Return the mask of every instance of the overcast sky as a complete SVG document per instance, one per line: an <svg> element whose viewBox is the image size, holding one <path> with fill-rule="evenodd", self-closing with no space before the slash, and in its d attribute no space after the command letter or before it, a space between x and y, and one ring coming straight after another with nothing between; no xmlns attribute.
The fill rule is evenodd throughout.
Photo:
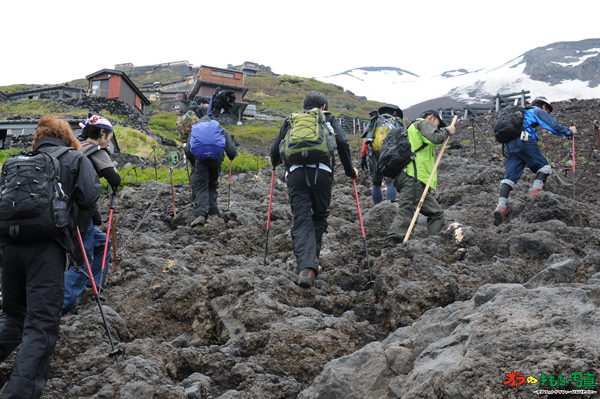
<svg viewBox="0 0 600 399"><path fill-rule="evenodd" d="M560 41L574 41L600 37L599 18L600 2L594 0L496 1L483 0L421 1L308 0L290 1L258 0L190 1L186 0L160 1L105 0L96 2L73 1L7 0L2 3L2 30L0 68L0 85L23 83L56 84L80 78L104 68L114 68L115 64L130 62L137 66L185 60L196 66L203 65L224 67L250 61L269 66L275 73L311 77L322 77L365 66L394 66L425 76L433 76L445 71L460 68L475 69L496 67L534 48Z"/></svg>

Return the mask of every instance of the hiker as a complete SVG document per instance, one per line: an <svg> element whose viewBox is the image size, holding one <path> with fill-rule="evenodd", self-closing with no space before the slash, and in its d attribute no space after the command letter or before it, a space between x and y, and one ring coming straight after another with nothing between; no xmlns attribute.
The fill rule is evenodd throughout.
<svg viewBox="0 0 600 399"><path fill-rule="evenodd" d="M550 102L544 97L537 97L523 113L523 131L520 137L515 138L503 146L503 151L505 158L505 174L503 179L500 183L500 191L498 203L494 213L494 224L497 226L504 223L507 210L507 199L512 189L514 189L526 166L536 175L532 186L528 192L528 199L532 199L541 191L547 178L551 173L551 166L537 144L538 137L537 132L538 125L556 135L570 138L578 131L574 125L568 128L559 124L555 117L551 115L553 108Z"/></svg>
<svg viewBox="0 0 600 399"><path fill-rule="evenodd" d="M415 155L414 163L410 163L393 181L398 192L398 211L386 235L382 251L383 255L403 240L407 232L416 209L416 204L421 197L435 165L435 147L440 146L447 138L455 133L455 127L446 125L438 111L430 109L423 112L408 128L408 138L410 142L412 151L422 148ZM420 213L427 217L427 228L430 236L439 234L445 225L444 212L430 192L426 194ZM437 183L437 172L436 170L431 181L430 188L435 190ZM415 177L415 164L416 166L416 180Z"/></svg>
<svg viewBox="0 0 600 399"><path fill-rule="evenodd" d="M200 105L195 101L191 101L188 106L185 114L184 114L178 118L176 124L177 132L181 138L183 143L187 143L189 136L191 132L191 126L199 121L199 119L203 116Z"/></svg>
<svg viewBox="0 0 600 399"><path fill-rule="evenodd" d="M91 161L98 176L106 179L114 194L121 182L121 178L113 164L109 154L108 147L114 134L112 124L104 117L90 113L87 120L79 124L83 129L80 136L82 151ZM94 278L97 288L102 291L105 284L106 274L102 275L102 264L109 265L111 254L111 242L109 238L106 248L106 257L104 258L106 239L106 234L95 225L102 225L100 214L96 212L93 218L81 232L85 250ZM63 305L63 315L71 310L76 304L78 299L87 287L91 287L91 281L87 273L86 266L82 263L76 267L70 268L65 275L65 291Z"/></svg>
<svg viewBox="0 0 600 399"><path fill-rule="evenodd" d="M202 226L208 221L208 217L220 214L217 203L218 193L218 180L225 153L232 162L237 154L235 144L225 130L221 128L213 113L218 115L221 111L221 107L215 106L215 97L220 91L219 87L211 98L206 114L200 118L199 122L193 125L189 142L189 149L194 158L193 167L193 172L190 177L192 184L192 196L195 207L195 219L191 222L191 227Z"/></svg>
<svg viewBox="0 0 600 399"><path fill-rule="evenodd" d="M378 167L381 145L383 140L391 129L396 126L404 126L403 119L403 112L398 106L384 106L370 113L371 117L369 122L362 136L364 139L361 151L361 161L360 166L363 171L369 170L372 184L371 194L374 206L383 201L382 182L386 182L386 200L395 201L397 196L397 192L394 186L393 179L382 175Z"/></svg>
<svg viewBox="0 0 600 399"><path fill-rule="evenodd" d="M191 133L191 129L194 124L198 123L200 119L207 113L207 108L206 104L208 101L204 98L199 98L190 102L185 114L179 117L176 122L176 129L184 145L184 153L186 157L193 165L194 161L193 156L189 150L189 140Z"/></svg>
<svg viewBox="0 0 600 399"><path fill-rule="evenodd" d="M316 277L320 271L318 258L321 250L322 237L328 226L327 221L331 199L331 191L333 176L333 163L331 157L326 157L322 161L305 164L287 162L280 153L280 146L291 128L291 121L294 114L284 121L270 149L270 161L274 167L285 161L287 183L290 202L294 218L294 223L291 231L294 253L297 258L297 266L295 272L299 277L299 286L303 288L314 287ZM326 123L330 124L335 134L335 141L345 173L349 178L357 178L358 170L352 167L352 162L350 148L345 134L338 120L328 111L328 100L321 92L311 91L303 98L303 107L305 111L319 109L319 115L324 114Z"/></svg>
<svg viewBox="0 0 600 399"><path fill-rule="evenodd" d="M393 183L393 179L382 175L378 168L379 152L374 151L365 139L361 149L361 159L360 168L364 171L369 171L372 184L371 194L374 206L383 201L382 183L385 181L386 187L386 199L392 202L396 202L397 191Z"/></svg>
<svg viewBox="0 0 600 399"><path fill-rule="evenodd" d="M80 145L67 122L56 116L45 116L39 121L33 139L33 150L48 153L65 146L75 148L58 158L62 189L69 197L70 214L67 229L60 235L54 238L25 243L0 241L1 284L3 308L0 318L0 360L6 359L16 347L20 345L10 378L2 393L1 398L39 398L48 378L50 361L57 341L63 301L63 291L64 273L69 257L74 256L78 263L82 258L81 252L73 240L76 235L77 222L86 223L93 214L101 192L101 185L90 161L79 151Z"/></svg>

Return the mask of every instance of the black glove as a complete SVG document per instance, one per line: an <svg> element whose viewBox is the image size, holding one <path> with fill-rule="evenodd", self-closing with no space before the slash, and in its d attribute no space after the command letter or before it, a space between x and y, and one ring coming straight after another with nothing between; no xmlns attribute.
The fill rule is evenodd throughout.
<svg viewBox="0 0 600 399"><path fill-rule="evenodd" d="M360 168L361 170L366 171L368 168L366 156L365 157L361 157Z"/></svg>

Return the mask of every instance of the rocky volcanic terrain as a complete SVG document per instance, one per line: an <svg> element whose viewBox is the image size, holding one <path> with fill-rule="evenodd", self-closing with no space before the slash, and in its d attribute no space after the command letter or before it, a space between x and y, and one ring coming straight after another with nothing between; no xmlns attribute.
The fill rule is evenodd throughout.
<svg viewBox="0 0 600 399"><path fill-rule="evenodd" d="M534 174L527 170L508 202L508 223L495 228L492 215L504 169L499 147L490 136L493 114L459 122L458 134L453 138L440 163L437 199L446 211L448 226L441 236L427 237L425 220L420 218L410 240L381 257L382 241L398 206L388 201L372 206L369 177L363 172L357 181L368 251L366 256L352 183L337 167L329 224L321 256L322 271L313 290L298 288L290 235L292 219L282 167L276 170L266 264L264 258L271 169L233 176L229 205L227 179L222 179L219 200L222 214L202 227L190 228L193 212L188 185L175 185L173 204L169 182L154 182L122 189L115 204L117 272L111 264L102 304L116 348L124 352L115 359L95 300L84 301L64 317L43 399L84 398L104 399L371 398L539 398L556 397L536 390L599 390L600 376L600 230L598 138L592 124L599 116L600 100L555 103L558 118L564 125L576 124L581 132L575 137L576 175L572 177L572 142L543 132L541 143L556 173L549 179L544 192L531 202L525 199ZM0 385L8 379L14 356L0 366ZM571 393L560 397L595 397ZM106 201L100 209L108 216Z"/></svg>

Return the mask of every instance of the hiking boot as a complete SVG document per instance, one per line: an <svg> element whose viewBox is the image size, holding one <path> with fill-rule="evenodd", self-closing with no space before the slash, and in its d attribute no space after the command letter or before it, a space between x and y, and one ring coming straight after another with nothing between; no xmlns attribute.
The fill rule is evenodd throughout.
<svg viewBox="0 0 600 399"><path fill-rule="evenodd" d="M191 227L194 227L200 225L200 226L204 225L206 221L206 217L204 216L198 216L193 222L192 220Z"/></svg>
<svg viewBox="0 0 600 399"><path fill-rule="evenodd" d="M315 287L315 278L316 274L314 270L309 268L304 268L299 274L299 281L298 285L302 288L306 288Z"/></svg>
<svg viewBox="0 0 600 399"><path fill-rule="evenodd" d="M505 206L498 205L494 212L494 225L497 226L504 223L505 220L506 208Z"/></svg>
<svg viewBox="0 0 600 399"><path fill-rule="evenodd" d="M542 191L543 191L543 188L531 188L528 192L528 199L530 200L534 198L538 194Z"/></svg>

